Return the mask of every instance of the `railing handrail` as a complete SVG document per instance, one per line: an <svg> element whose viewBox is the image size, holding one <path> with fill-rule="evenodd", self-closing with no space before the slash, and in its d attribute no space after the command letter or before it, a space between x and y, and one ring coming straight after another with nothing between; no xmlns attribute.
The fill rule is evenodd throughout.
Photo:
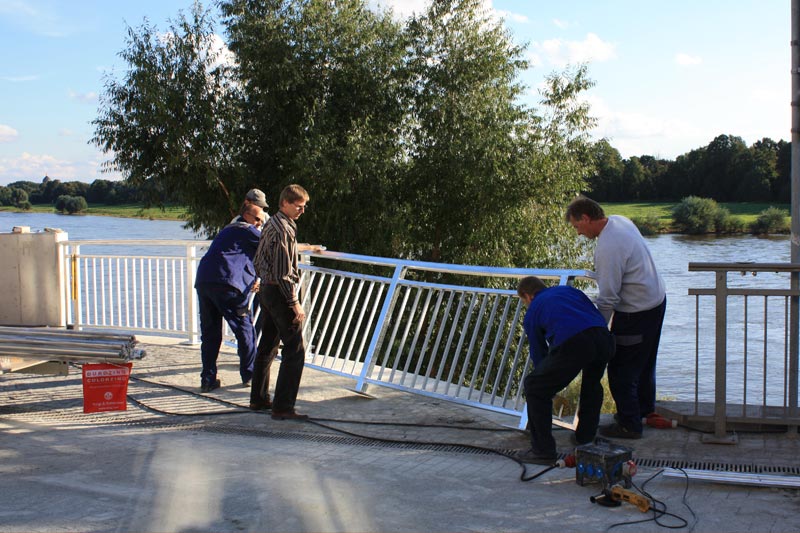
<svg viewBox="0 0 800 533"><path fill-rule="evenodd" d="M101 245L112 245L117 246L130 244L144 246L150 245L157 246L187 246L210 245L211 240L173 239L147 240L149 239L80 239L78 240L72 240L60 241L58 245L67 245L71 246L76 245L82 246Z"/></svg>
<svg viewBox="0 0 800 533"><path fill-rule="evenodd" d="M800 263L768 263L746 262L690 262L687 269L691 272L699 272L703 271L712 272L789 272L800 272Z"/></svg>
<svg viewBox="0 0 800 533"><path fill-rule="evenodd" d="M422 261L398 259L331 251L322 252L307 252L308 255L321 258L334 259L371 265L393 267L404 267L416 270L430 271L453 274L476 275L498 277L519 277L529 275L535 271L539 276L556 279L564 276L594 279L595 275L593 271L578 269L547 269L481 266L471 265L460 265Z"/></svg>

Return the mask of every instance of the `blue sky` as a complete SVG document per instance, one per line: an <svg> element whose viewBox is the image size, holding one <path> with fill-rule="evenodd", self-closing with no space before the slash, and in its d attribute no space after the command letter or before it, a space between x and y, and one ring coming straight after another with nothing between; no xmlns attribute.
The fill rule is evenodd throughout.
<svg viewBox="0 0 800 533"><path fill-rule="evenodd" d="M532 105L538 101L537 91L545 75L578 62L589 62L589 75L597 84L586 96L599 123L594 137L607 137L623 156L652 155L670 159L708 143L720 133L741 136L748 145L764 137L790 140L790 0L672 0L668 3L645 0L484 0L486 5L504 19L516 42L528 44L527 55L533 66L523 77L530 90L526 97ZM139 27L145 17L162 29L167 29L167 19L190 7L192 0L0 0L0 48L6 51L0 65L0 185L21 179L40 181L45 175L65 181L119 178L99 171L106 156L89 143L105 74L125 69L117 54L124 48L127 26ZM373 5L391 6L401 15L422 7L424 0L370 0Z"/></svg>

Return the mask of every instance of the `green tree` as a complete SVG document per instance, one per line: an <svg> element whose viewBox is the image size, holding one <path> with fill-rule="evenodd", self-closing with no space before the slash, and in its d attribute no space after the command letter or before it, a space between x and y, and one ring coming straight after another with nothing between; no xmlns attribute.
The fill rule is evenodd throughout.
<svg viewBox="0 0 800 533"><path fill-rule="evenodd" d="M594 171L588 180L588 190L592 198L600 202L613 201L621 199L618 195L621 191L622 176L625 168L622 157L617 149L613 148L607 140L603 139L593 144L591 150Z"/></svg>
<svg viewBox="0 0 800 533"><path fill-rule="evenodd" d="M303 236L331 247L360 253L393 254L395 237L402 229L398 222L397 182L404 164L400 133L407 105L405 73L403 66L405 44L402 28L389 14L377 15L360 0L259 1L233 0L221 3L231 47L239 63L238 77L248 100L243 117L243 161L250 175L258 177L258 183L275 205L281 188L295 181L305 186L311 194L311 207L303 219Z"/></svg>
<svg viewBox="0 0 800 533"><path fill-rule="evenodd" d="M245 176L239 161L240 100L236 86L232 82L228 66L220 60L220 51L217 47L210 14L196 2L187 18L182 12L167 32L160 32L146 22L137 30L129 28L127 46L120 54L129 67L123 79L106 78L98 119L93 120L95 128L93 142L114 156L107 168L118 170L145 195L143 200L149 205L163 206L165 198L174 195L189 209L188 227L212 234L234 214L251 183Z"/></svg>
<svg viewBox="0 0 800 533"><path fill-rule="evenodd" d="M12 200L12 194L10 188L5 186L0 186L0 205L4 206L8 206L13 205Z"/></svg>
<svg viewBox="0 0 800 533"><path fill-rule="evenodd" d="M702 185L697 193L704 197L717 199L719 201L732 201L736 199L735 193L738 185L743 180L743 171L742 158L746 157L748 149L742 138L728 135L720 135L715 138L706 148L703 164L704 170Z"/></svg>
<svg viewBox="0 0 800 533"><path fill-rule="evenodd" d="M25 189L16 187L9 184L11 199L11 205L19 207L28 202L29 200L29 194Z"/></svg>
<svg viewBox="0 0 800 533"><path fill-rule="evenodd" d="M526 66L523 48L514 44L502 24L488 17L478 0L441 0L403 26L385 14L372 13L364 0L224 0L220 5L231 51L237 56L230 68L211 67L210 22L198 6L162 40L150 25L129 32L128 48L121 55L131 65L123 81L108 80L94 141L114 154L113 165L149 197L174 193L188 205L191 225L212 233L230 218L222 207L233 208L250 185L264 189L274 206L281 188L292 181L303 184L312 195L311 210L304 216L303 236L334 249L448 262L550 267L576 264L583 250L563 221L563 207L584 187L590 163L587 133L593 122L578 95L592 85L583 66L549 76L539 111L520 105L519 75Z"/></svg>
<svg viewBox="0 0 800 533"><path fill-rule="evenodd" d="M622 177L622 181L619 194L623 196L619 199L632 200L637 200L641 199L643 190L647 181L646 172L638 157L632 157L624 161L624 169Z"/></svg>
<svg viewBox="0 0 800 533"><path fill-rule="evenodd" d="M434 2L426 13L411 20L409 27L411 46L409 65L414 92L408 133L411 165L404 183L408 226L406 247L402 255L426 260L463 263L549 266L575 254L563 237L562 211L569 199L585 186L589 146L583 134L591 124L586 107L578 102L576 95L591 85L582 67L570 76L551 75L543 95L544 116L538 116L517 101L524 88L515 81L526 66L522 48L515 45L502 25L488 18L478 0Z"/></svg>

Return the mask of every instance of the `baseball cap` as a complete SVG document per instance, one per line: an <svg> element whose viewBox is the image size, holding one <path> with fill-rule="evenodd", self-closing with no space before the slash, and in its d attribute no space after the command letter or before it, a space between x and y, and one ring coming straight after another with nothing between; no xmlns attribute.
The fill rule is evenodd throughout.
<svg viewBox="0 0 800 533"><path fill-rule="evenodd" d="M246 199L251 203L258 206L263 208L267 208L268 206L264 192L259 189L251 189L246 195Z"/></svg>

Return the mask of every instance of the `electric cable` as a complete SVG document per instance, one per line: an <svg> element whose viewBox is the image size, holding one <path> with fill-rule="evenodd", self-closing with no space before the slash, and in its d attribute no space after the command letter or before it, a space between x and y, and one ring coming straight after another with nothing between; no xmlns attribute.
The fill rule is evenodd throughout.
<svg viewBox="0 0 800 533"><path fill-rule="evenodd" d="M531 475L527 475L528 471L527 464L512 455L496 449L467 444L431 441L414 441L386 438L364 435L328 425L321 422L332 422L368 425L389 425L405 427L437 428L435 427L462 430L488 430L519 431L511 428L477 428L439 424L425 424L345 420L337 419L315 419L309 418L307 422L335 432L367 440L396 444L403 444L429 446L456 446L502 456L512 460L518 464L522 469L520 480L524 482L531 481L560 466L557 462ZM169 416L208 416L253 413L258 414L247 407L215 397L205 395L180 387L136 377L130 375L131 379L145 383L160 386L206 399L236 408L236 411L218 411L195 413L173 413L149 406L128 394L128 398L138 406L149 411Z"/></svg>
<svg viewBox="0 0 800 533"><path fill-rule="evenodd" d="M620 522L614 523L608 526L605 531L607 532L614 528L623 526L653 522L659 526L669 529L682 529L688 526L689 522L684 518L674 513L668 512L666 503L657 499L645 490L646 485L652 480L662 474L664 470L660 469L643 482L641 488L631 481L632 486L641 494L650 500L651 504L652 516L645 519ZM682 497L682 502L689 510L694 520L690 531L693 530L697 522L697 516L688 504L686 497L688 493L689 481L688 474L682 469L677 469L684 473L685 479L685 485ZM677 524L668 524L660 520L664 516L674 518L680 522Z"/></svg>

